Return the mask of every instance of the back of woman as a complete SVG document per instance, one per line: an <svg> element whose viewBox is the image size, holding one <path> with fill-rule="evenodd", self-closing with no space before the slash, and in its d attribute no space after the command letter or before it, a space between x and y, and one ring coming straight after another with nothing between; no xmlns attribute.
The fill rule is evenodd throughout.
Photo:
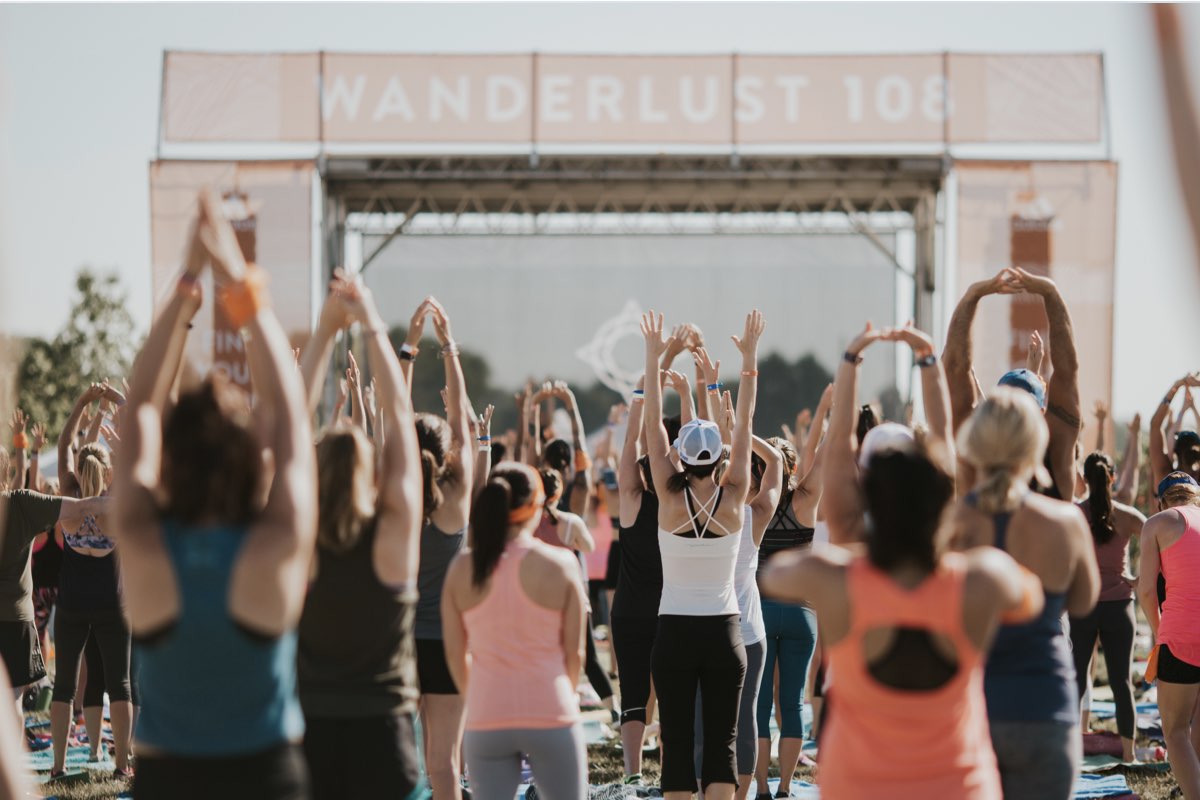
<svg viewBox="0 0 1200 800"><path fill-rule="evenodd" d="M850 563L846 580L850 620L848 635L826 649L830 669L837 681L829 696L829 718L822 736L821 791L837 798L916 796L954 798L995 798L1000 796L994 757L988 742L986 712L982 692L982 652L968 639L963 626L964 585L967 572L965 556L949 553L935 572L913 589L905 589L862 557ZM901 656L901 634L943 638L953 643L955 659L941 685L922 687L888 685L888 658ZM870 663L864 639L883 628L897 631L889 652ZM909 673L919 681L930 678L915 671Z"/></svg>
<svg viewBox="0 0 1200 800"><path fill-rule="evenodd" d="M1196 615L1200 608L1200 508L1189 504L1172 509L1185 521L1186 528L1177 541L1160 550L1161 571L1170 589L1162 606L1157 642L1168 646L1175 657L1189 664L1200 666L1200 632L1196 625Z"/></svg>

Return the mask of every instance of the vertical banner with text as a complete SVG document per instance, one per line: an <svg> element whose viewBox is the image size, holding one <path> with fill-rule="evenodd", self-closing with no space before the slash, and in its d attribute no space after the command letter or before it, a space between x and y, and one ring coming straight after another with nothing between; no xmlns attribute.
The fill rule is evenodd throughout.
<svg viewBox="0 0 1200 800"><path fill-rule="evenodd" d="M956 162L958 186L958 246L957 291L960 296L970 284L993 276L1005 267L1014 266L1054 279L1071 314L1080 369L1079 378L1085 448L1095 441L1096 429L1091 410L1097 399L1111 406L1113 363L1113 326L1117 166L1111 162ZM1030 334L1036 329L1051 348L1043 305L1037 297L999 295L987 298L979 305L974 328L974 361L976 374L985 391L1008 369L1026 366ZM1051 373L1049 352L1044 370Z"/></svg>
<svg viewBox="0 0 1200 800"><path fill-rule="evenodd" d="M249 214L235 224L244 254L267 273L272 305L293 347L302 344L310 333L312 308L312 164L308 162L186 162L162 161L151 164L152 286L155 313L159 311L170 296L181 268L199 190L210 186L230 199L237 197L246 207ZM203 375L216 367L225 371L241 386L250 387L243 340L217 310L211 277L206 275L203 285L205 299L188 340L187 361L196 374Z"/></svg>

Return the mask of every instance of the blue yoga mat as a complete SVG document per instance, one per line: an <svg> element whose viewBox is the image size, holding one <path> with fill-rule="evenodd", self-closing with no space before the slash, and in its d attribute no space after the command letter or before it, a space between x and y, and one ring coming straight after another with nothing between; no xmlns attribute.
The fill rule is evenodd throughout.
<svg viewBox="0 0 1200 800"><path fill-rule="evenodd" d="M65 763L66 769L80 768L113 770L115 766L105 753L100 762L88 763L90 749L86 746L68 747ZM26 764L31 770L48 772L53 766L53 756L51 748L40 751L26 754Z"/></svg>
<svg viewBox="0 0 1200 800"><path fill-rule="evenodd" d="M1131 791L1124 775L1109 775L1105 776L1084 774L1077 781L1073 789L1073 800L1092 800L1129 794Z"/></svg>

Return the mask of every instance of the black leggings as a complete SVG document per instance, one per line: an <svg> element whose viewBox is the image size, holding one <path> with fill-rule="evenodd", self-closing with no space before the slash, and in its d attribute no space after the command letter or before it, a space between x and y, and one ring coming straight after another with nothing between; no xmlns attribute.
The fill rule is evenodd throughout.
<svg viewBox="0 0 1200 800"><path fill-rule="evenodd" d="M415 736L413 715L408 712L374 717L350 717L342 718L306 717L304 749L309 769L314 800L338 800L347 796L390 797L405 800L421 782Z"/></svg>
<svg viewBox="0 0 1200 800"><path fill-rule="evenodd" d="M133 789L134 800L208 800L219 797L223 800L308 800L310 796L308 769L300 745L285 744L265 751L248 755L211 758L197 758L139 755Z"/></svg>
<svg viewBox="0 0 1200 800"><path fill-rule="evenodd" d="M591 685L602 701L614 695L611 682L608 677L606 672L599 662L594 639L594 632L592 626L592 618L589 613L586 620L585 638L586 642L586 651L585 672Z"/></svg>
<svg viewBox="0 0 1200 800"><path fill-rule="evenodd" d="M697 617L665 614L659 617L658 632L652 655L652 672L659 702L662 746L661 791L696 791L696 778L692 755L695 730L695 709L697 689L703 693L703 728L704 734L701 779L703 788L715 783L737 784L735 741L741 691L747 667L746 654L740 630L739 615Z"/></svg>
<svg viewBox="0 0 1200 800"><path fill-rule="evenodd" d="M130 630L120 610L80 611L64 608L60 604L55 617L56 673L52 696L52 701L73 703L76 692L80 661L90 634L97 644L103 664L102 675L97 677L96 683L102 684L111 702L131 701L130 667L131 647Z"/></svg>
<svg viewBox="0 0 1200 800"><path fill-rule="evenodd" d="M615 650L618 667L621 693L621 723L634 722L647 723L646 715L651 689L651 659L658 628L658 616L650 617L619 617L612 619L610 626L611 641Z"/></svg>
<svg viewBox="0 0 1200 800"><path fill-rule="evenodd" d="M1070 631L1076 672L1078 693L1081 700L1086 691L1089 674L1089 664L1098 637L1102 648L1115 701L1118 731L1121 737L1134 738L1136 717L1130 673L1135 627L1133 599L1098 602L1092 612L1086 617L1070 619Z"/></svg>

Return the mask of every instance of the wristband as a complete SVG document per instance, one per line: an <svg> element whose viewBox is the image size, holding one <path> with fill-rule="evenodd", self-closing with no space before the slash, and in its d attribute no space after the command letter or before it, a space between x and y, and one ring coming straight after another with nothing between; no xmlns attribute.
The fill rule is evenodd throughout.
<svg viewBox="0 0 1200 800"><path fill-rule="evenodd" d="M741 370L741 376L746 377L758 377L758 370Z"/></svg>
<svg viewBox="0 0 1200 800"><path fill-rule="evenodd" d="M219 301L226 316L233 327L238 330L247 326L267 304L266 285L267 280L265 272L252 263L249 263L243 280L223 287L219 292Z"/></svg>
<svg viewBox="0 0 1200 800"><path fill-rule="evenodd" d="M491 439L490 435L486 435L477 437L477 441L484 442L490 442Z"/></svg>
<svg viewBox="0 0 1200 800"><path fill-rule="evenodd" d="M860 355L853 354L848 351L843 354L843 361L850 364L855 365L861 364L864 358Z"/></svg>
<svg viewBox="0 0 1200 800"><path fill-rule="evenodd" d="M28 448L29 444L27 434L23 432L19 432L15 434L14 433L12 442L14 449L23 450Z"/></svg>
<svg viewBox="0 0 1200 800"><path fill-rule="evenodd" d="M478 452L482 452L491 453L491 447L487 445L480 445L477 449Z"/></svg>
<svg viewBox="0 0 1200 800"><path fill-rule="evenodd" d="M916 363L921 368L931 367L937 364L937 359L936 355L931 353L917 360Z"/></svg>
<svg viewBox="0 0 1200 800"><path fill-rule="evenodd" d="M440 352L440 356L443 358L450 357L457 357L459 354L459 348L455 342L449 342L443 346Z"/></svg>
<svg viewBox="0 0 1200 800"><path fill-rule="evenodd" d="M419 348L413 346L405 342L400 347L398 355L401 360L410 361L414 361L419 352Z"/></svg>
<svg viewBox="0 0 1200 800"><path fill-rule="evenodd" d="M706 385L707 391L719 391L723 385L719 382L714 383Z"/></svg>

